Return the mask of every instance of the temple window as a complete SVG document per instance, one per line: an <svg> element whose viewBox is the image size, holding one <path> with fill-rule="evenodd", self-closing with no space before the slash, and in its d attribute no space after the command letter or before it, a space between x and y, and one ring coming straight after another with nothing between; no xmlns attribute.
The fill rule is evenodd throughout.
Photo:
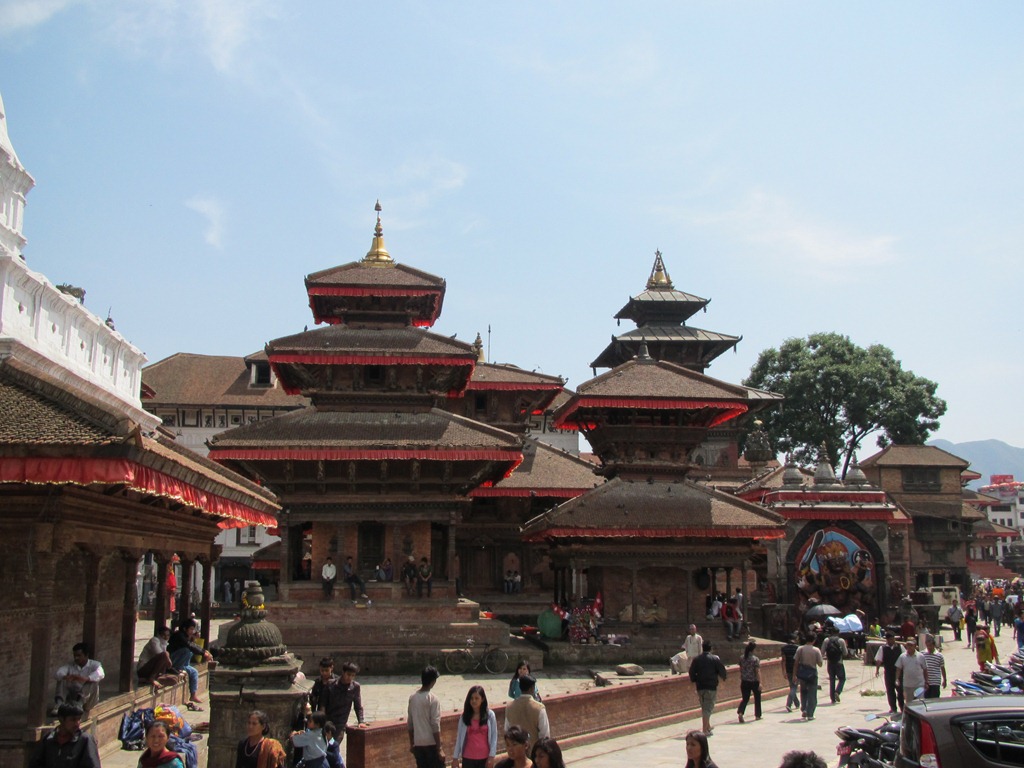
<svg viewBox="0 0 1024 768"><path fill-rule="evenodd" d="M267 387L272 386L272 377L269 362L254 362L251 368L251 375L250 386L255 387Z"/></svg>
<svg viewBox="0 0 1024 768"><path fill-rule="evenodd" d="M938 468L930 467L909 467L902 470L903 487L904 491L937 492L941 490L940 473Z"/></svg>
<svg viewBox="0 0 1024 768"><path fill-rule="evenodd" d="M364 369L364 383L366 387L374 387L378 388L383 386L385 378L384 367L377 365L367 365Z"/></svg>

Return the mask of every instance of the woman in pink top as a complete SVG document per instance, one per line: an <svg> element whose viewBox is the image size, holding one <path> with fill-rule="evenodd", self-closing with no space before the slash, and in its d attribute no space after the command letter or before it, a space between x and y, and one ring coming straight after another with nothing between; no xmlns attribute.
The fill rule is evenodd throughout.
<svg viewBox="0 0 1024 768"><path fill-rule="evenodd" d="M482 686L474 685L469 689L465 702L464 711L458 722L457 738L454 750L452 768L486 768L493 764L497 747L497 724L494 712L488 708L486 694Z"/></svg>

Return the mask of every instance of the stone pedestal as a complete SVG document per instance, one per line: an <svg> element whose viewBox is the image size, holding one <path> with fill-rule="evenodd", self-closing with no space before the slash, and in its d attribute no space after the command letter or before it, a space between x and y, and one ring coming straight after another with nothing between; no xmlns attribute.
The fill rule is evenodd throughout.
<svg viewBox="0 0 1024 768"><path fill-rule="evenodd" d="M223 649L219 654L217 668L210 674L210 729L208 766L229 766L235 764L238 742L247 736L246 724L252 710L261 710L267 713L271 730L269 736L278 740L287 748L293 724L305 704L307 691L294 682L302 664L283 644L280 631L275 625L265 620L266 614L261 587L251 587L244 596L241 620L231 628Z"/></svg>

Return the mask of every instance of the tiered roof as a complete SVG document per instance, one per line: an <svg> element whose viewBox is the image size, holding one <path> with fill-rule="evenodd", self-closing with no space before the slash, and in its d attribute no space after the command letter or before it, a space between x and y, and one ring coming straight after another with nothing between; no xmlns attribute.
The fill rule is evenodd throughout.
<svg viewBox="0 0 1024 768"><path fill-rule="evenodd" d="M611 343L591 364L592 368L612 368L629 360L638 354L641 346L645 344L650 355L656 359L670 361L701 372L717 357L737 344L743 338L687 326L686 321L698 311L705 310L710 300L675 289L665 267L661 253L657 250L651 273L644 291L630 298L626 305L615 315L617 320L630 319L639 326L634 330L612 337Z"/></svg>

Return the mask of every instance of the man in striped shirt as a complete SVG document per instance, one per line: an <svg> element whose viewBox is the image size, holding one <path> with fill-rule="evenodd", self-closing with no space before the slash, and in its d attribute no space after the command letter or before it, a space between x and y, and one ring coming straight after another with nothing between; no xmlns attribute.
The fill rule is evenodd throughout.
<svg viewBox="0 0 1024 768"><path fill-rule="evenodd" d="M926 651L922 654L925 669L926 683L925 698L940 698L940 687L945 688L947 684L947 674L943 654L936 650L936 642L933 634L927 634L925 638Z"/></svg>

